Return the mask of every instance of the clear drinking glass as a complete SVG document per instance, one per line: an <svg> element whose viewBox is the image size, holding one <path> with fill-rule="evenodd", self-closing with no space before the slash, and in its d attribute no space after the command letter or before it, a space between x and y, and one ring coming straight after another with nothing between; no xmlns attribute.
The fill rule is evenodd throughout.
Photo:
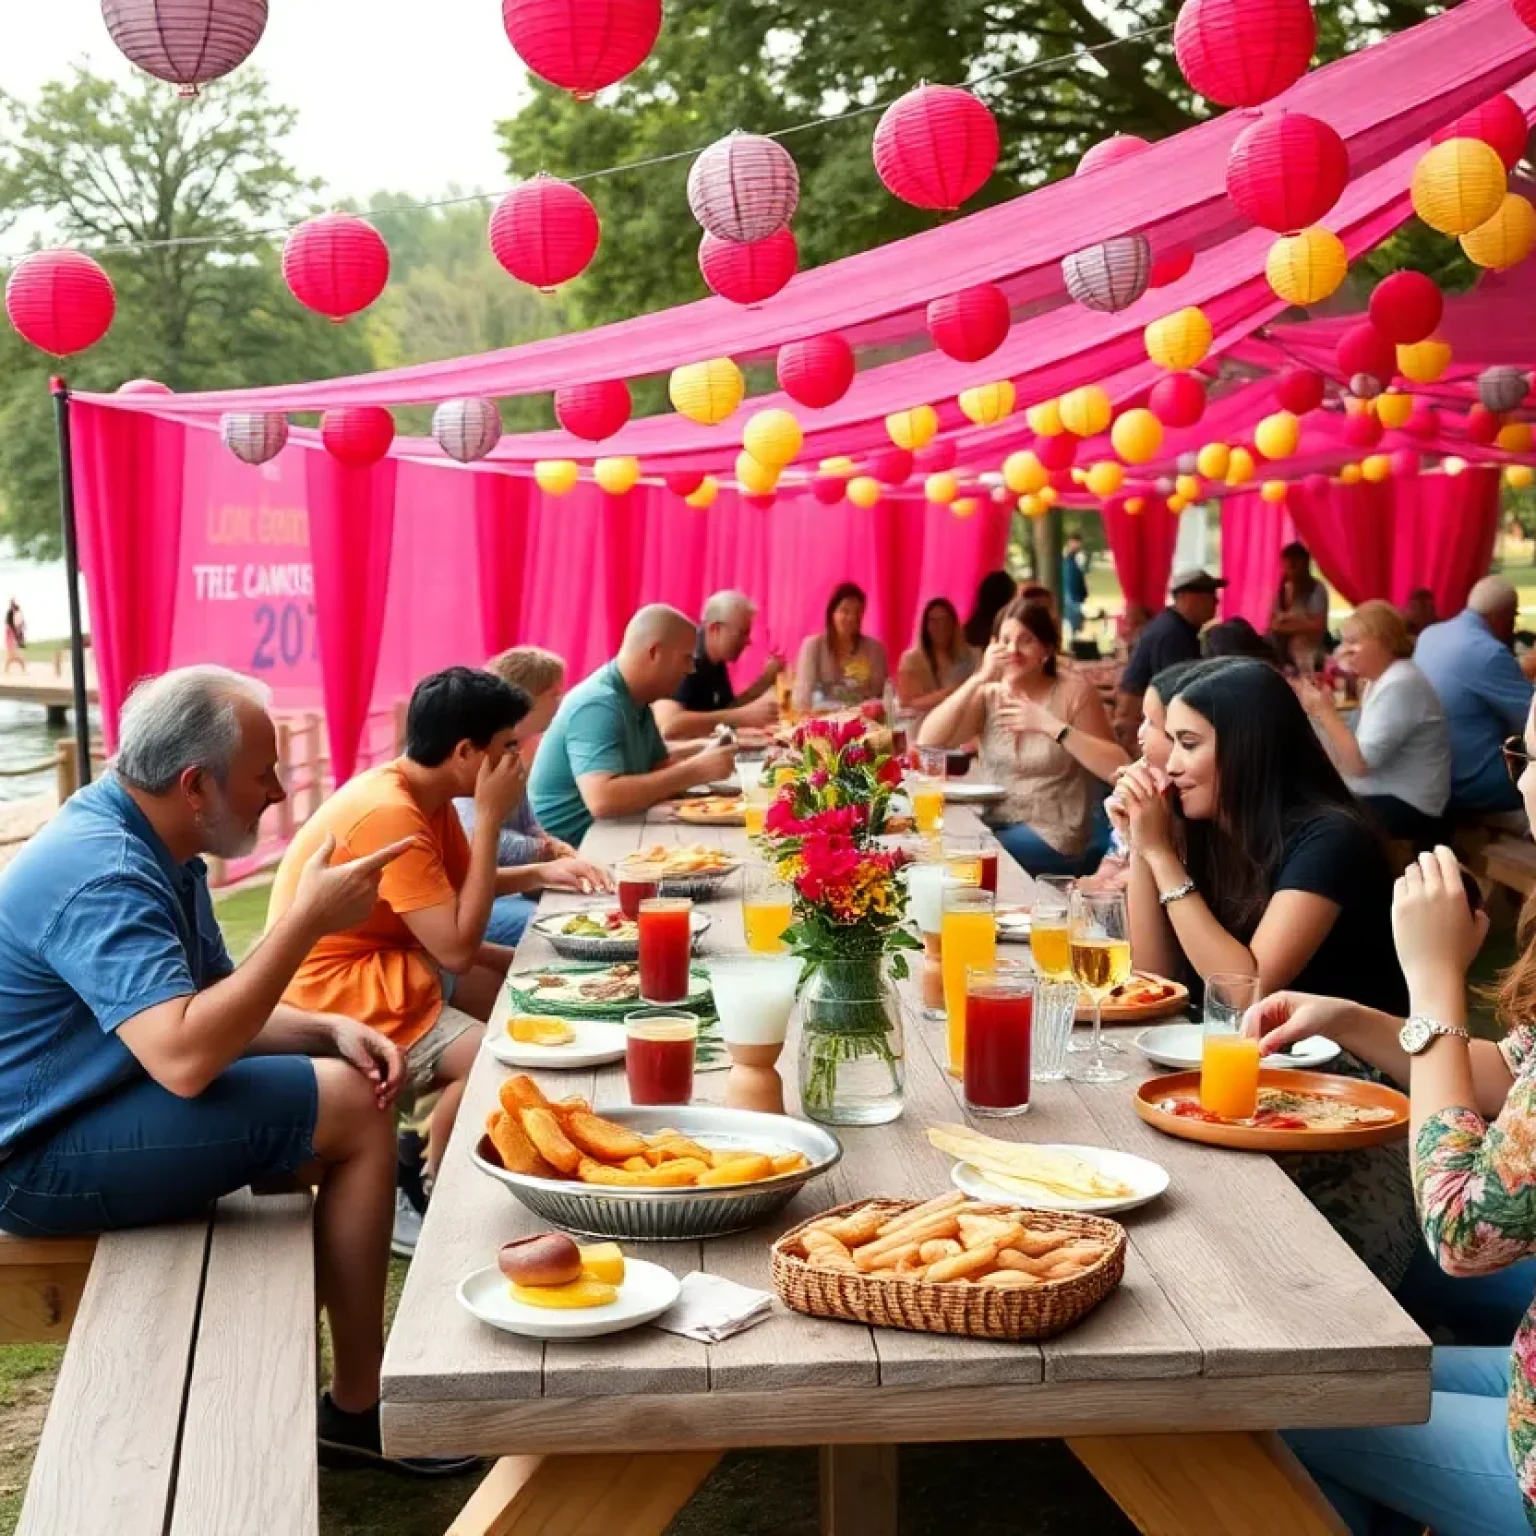
<svg viewBox="0 0 1536 1536"><path fill-rule="evenodd" d="M964 1101L969 1112L982 1117L1011 1117L1026 1113L1030 1107L1032 1022L1037 978L1032 966L1022 960L1004 960L987 967L968 969L965 987L966 1021L962 1080Z"/></svg>
<svg viewBox="0 0 1536 1536"><path fill-rule="evenodd" d="M1217 973L1206 978L1200 1091L1201 1105L1208 1112L1232 1120L1248 1120L1256 1113L1260 1060L1259 1041L1242 1034L1245 1012L1260 1000L1259 978L1241 973Z"/></svg>
<svg viewBox="0 0 1536 1536"><path fill-rule="evenodd" d="M787 948L783 936L793 922L793 887L780 877L776 868L766 862L747 866L743 872L743 896L742 911L745 940L749 950L764 954L782 954Z"/></svg>
<svg viewBox="0 0 1536 1536"><path fill-rule="evenodd" d="M1102 1003L1105 997L1129 978L1131 968L1126 899L1123 892L1086 892L1075 889L1072 900L1070 935L1073 975L1079 985L1091 995L1093 1006L1092 1056L1086 1065L1068 1073L1073 1081L1091 1084L1105 1084L1123 1080L1127 1073L1104 1063L1102 1047Z"/></svg>
<svg viewBox="0 0 1536 1536"><path fill-rule="evenodd" d="M1066 1063L1080 996L1080 988L1074 979L1050 980L1041 975L1037 980L1032 1027L1031 1058L1031 1075L1034 1082L1064 1080L1067 1076Z"/></svg>
<svg viewBox="0 0 1536 1536"><path fill-rule="evenodd" d="M966 1014L966 976L971 969L993 968L996 964L996 932L995 897L978 887L951 883L944 891L941 938L943 991L947 1022L948 1067L952 1076L962 1076L964 1067Z"/></svg>

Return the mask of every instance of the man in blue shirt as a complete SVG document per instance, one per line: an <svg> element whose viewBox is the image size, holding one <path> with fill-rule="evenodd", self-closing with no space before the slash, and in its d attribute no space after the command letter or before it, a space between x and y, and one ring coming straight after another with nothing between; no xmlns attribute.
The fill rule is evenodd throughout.
<svg viewBox="0 0 1536 1536"><path fill-rule="evenodd" d="M1065 627L1070 630L1073 639L1077 638L1083 624L1084 606L1089 595L1086 575L1087 559L1081 538L1075 533L1066 539L1062 555L1060 572L1062 611Z"/></svg>
<svg viewBox="0 0 1536 1536"><path fill-rule="evenodd" d="M1512 584L1500 577L1488 576L1473 587L1466 608L1453 619L1427 627L1418 637L1413 659L1435 689L1444 708L1452 755L1451 811L1477 813L1519 811L1522 801L1501 760L1503 740L1524 730L1533 692L1510 648L1518 611L1518 596Z"/></svg>
<svg viewBox="0 0 1536 1536"><path fill-rule="evenodd" d="M285 798L265 689L233 672L206 666L169 673L138 688L124 706L115 771L73 797L0 876L0 1230L28 1237L90 1232L183 1219L254 1180L285 1173L320 1187L315 1213L316 1269L335 1347L333 1385L319 1409L322 1457L329 1462L378 1459L378 1405L384 1293L395 1181L394 1100L404 1075L400 1055L386 1038L349 1020L286 1009L278 1000L315 941L366 919L377 899L380 872L409 842L330 868L331 844L321 848L302 873L293 905L240 968L234 967L213 914L201 852L232 858L252 851L264 811Z"/></svg>
<svg viewBox="0 0 1536 1536"><path fill-rule="evenodd" d="M695 630L691 619L665 604L639 609L628 625L618 657L593 673L564 698L538 749L529 783L529 799L538 822L553 836L578 847L594 819L634 816L695 786L726 778L734 771L734 746L710 741L667 749L652 713L652 704L672 697L694 665Z"/></svg>

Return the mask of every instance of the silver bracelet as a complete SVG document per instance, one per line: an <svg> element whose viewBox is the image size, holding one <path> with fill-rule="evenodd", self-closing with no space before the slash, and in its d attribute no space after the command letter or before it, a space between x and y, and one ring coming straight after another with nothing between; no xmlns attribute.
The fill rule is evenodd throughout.
<svg viewBox="0 0 1536 1536"><path fill-rule="evenodd" d="M1197 888L1193 880L1186 880L1184 883L1166 892L1160 892L1158 898L1161 906L1165 908L1174 903L1196 893Z"/></svg>

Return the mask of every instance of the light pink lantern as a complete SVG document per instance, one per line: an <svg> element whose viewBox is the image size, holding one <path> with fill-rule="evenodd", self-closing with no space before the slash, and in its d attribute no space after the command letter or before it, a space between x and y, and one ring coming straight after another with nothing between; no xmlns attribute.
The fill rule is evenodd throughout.
<svg viewBox="0 0 1536 1536"><path fill-rule="evenodd" d="M268 19L268 0L102 0L103 18L114 43L133 64L157 78L175 84L182 96L195 97L200 86L228 74L247 59L262 38Z"/></svg>
<svg viewBox="0 0 1536 1536"><path fill-rule="evenodd" d="M1061 260L1063 276L1069 295L1080 305L1099 312L1114 313L1129 307L1147 290L1152 265L1150 245L1145 236L1140 233L1113 237L1099 244L1071 254Z"/></svg>
<svg viewBox="0 0 1536 1536"><path fill-rule="evenodd" d="M261 465L276 457L288 443L289 425L286 416L276 412L235 412L223 414L220 423L220 432L223 443L237 458L250 465Z"/></svg>
<svg viewBox="0 0 1536 1536"><path fill-rule="evenodd" d="M688 178L688 200L695 217L708 232L723 240L746 243L767 239L789 224L799 199L799 173L793 158L777 141L763 136L736 131L705 149L695 161Z"/></svg>
<svg viewBox="0 0 1536 1536"><path fill-rule="evenodd" d="M484 458L494 449L502 434L502 424L498 409L492 400L480 397L468 397L448 400L439 405L434 413L432 424L432 434L439 447L450 457L462 463L470 463Z"/></svg>

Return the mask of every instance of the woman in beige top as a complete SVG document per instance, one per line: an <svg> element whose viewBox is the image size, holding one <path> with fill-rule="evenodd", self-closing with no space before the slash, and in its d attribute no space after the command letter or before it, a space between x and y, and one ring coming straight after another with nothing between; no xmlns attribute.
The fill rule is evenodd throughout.
<svg viewBox="0 0 1536 1536"><path fill-rule="evenodd" d="M1079 675L1057 673L1058 629L1050 614L1017 598L1000 615L997 637L988 648L979 670L927 717L919 731L920 744L955 748L976 737L981 742L976 777L1005 786L1006 797L987 816L1003 848L1031 874L1082 875L1096 867L1108 843L1109 829L1102 807L1106 787L1130 759L1116 741L1096 689Z"/></svg>
<svg viewBox="0 0 1536 1536"><path fill-rule="evenodd" d="M897 678L898 699L903 709L923 713L939 705L976 670L979 658L963 636L955 607L946 597L931 599L923 611L917 644L903 654L898 665Z"/></svg>
<svg viewBox="0 0 1536 1536"><path fill-rule="evenodd" d="M844 707L882 697L889 673L886 653L882 643L861 633L866 601L864 591L851 581L836 586L827 604L824 632L807 637L800 648L794 677L793 704L798 711Z"/></svg>

